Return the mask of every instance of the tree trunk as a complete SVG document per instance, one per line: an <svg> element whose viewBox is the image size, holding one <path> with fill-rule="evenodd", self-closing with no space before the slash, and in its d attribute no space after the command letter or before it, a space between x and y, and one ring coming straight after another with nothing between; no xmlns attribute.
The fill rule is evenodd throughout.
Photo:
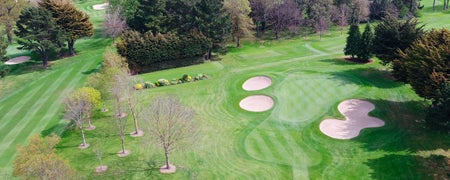
<svg viewBox="0 0 450 180"><path fill-rule="evenodd" d="M125 154L125 150L124 139L124 133L122 128L122 126L120 131L122 132L120 132L121 134L120 133L121 139L121 144L122 150L122 154Z"/></svg>
<svg viewBox="0 0 450 180"><path fill-rule="evenodd" d="M446 9L447 11L449 6L450 0L447 0L446 7Z"/></svg>
<svg viewBox="0 0 450 180"><path fill-rule="evenodd" d="M169 162L169 155L168 148L166 147L164 147L165 153L165 159L166 169L170 169Z"/></svg>
<svg viewBox="0 0 450 180"><path fill-rule="evenodd" d="M43 63L43 67L46 67L44 68L48 67L48 52L44 52L41 56Z"/></svg>
<svg viewBox="0 0 450 180"><path fill-rule="evenodd" d="M75 54L74 46L75 40L72 39L68 41L68 45L69 53L70 56L74 56Z"/></svg>
<svg viewBox="0 0 450 180"><path fill-rule="evenodd" d="M6 27L5 28L7 36L8 43L11 44L12 42L12 35L13 37L12 30L12 25L10 23L6 23Z"/></svg>
<svg viewBox="0 0 450 180"><path fill-rule="evenodd" d="M138 125L136 112L134 108L133 109L131 103L129 103L131 113L132 113L134 123L135 133L138 134L139 130Z"/></svg>
<svg viewBox="0 0 450 180"><path fill-rule="evenodd" d="M434 13L435 11L435 6L436 0L433 0L433 6L432 4L433 10Z"/></svg>
<svg viewBox="0 0 450 180"><path fill-rule="evenodd" d="M86 146L86 143L84 131L82 126L80 126L82 137L82 145L85 146Z"/></svg>
<svg viewBox="0 0 450 180"><path fill-rule="evenodd" d="M446 4L447 0L444 0L444 5L443 10L446 10L447 2Z"/></svg>
<svg viewBox="0 0 450 180"><path fill-rule="evenodd" d="M241 37L237 36L237 48L240 48L241 46L240 42L240 38Z"/></svg>

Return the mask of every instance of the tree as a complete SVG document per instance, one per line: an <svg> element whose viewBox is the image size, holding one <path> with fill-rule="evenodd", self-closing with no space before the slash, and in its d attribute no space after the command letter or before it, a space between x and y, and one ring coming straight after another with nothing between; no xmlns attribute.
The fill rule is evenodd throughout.
<svg viewBox="0 0 450 180"><path fill-rule="evenodd" d="M310 18L313 20L314 24L314 28L315 32L319 34L320 40L323 32L328 30L330 26L331 14L331 7L332 3L331 0L317 0L316 2L312 3L312 5L310 8Z"/></svg>
<svg viewBox="0 0 450 180"><path fill-rule="evenodd" d="M89 16L85 13L79 10L72 4L68 1L50 0L43 0L39 4L39 6L51 12L52 16L56 20L56 24L64 31L67 36L67 42L69 53L71 56L75 55L74 45L77 39L84 37L91 37L93 34L93 24L89 20Z"/></svg>
<svg viewBox="0 0 450 180"><path fill-rule="evenodd" d="M332 20L335 24L339 25L341 31L341 35L342 35L345 28L348 24L348 20L350 12L350 8L345 4L340 4L337 8L335 5L332 11L333 14L337 14L337 16L331 16Z"/></svg>
<svg viewBox="0 0 450 180"><path fill-rule="evenodd" d="M11 43L12 41L13 32L14 26L16 22L19 18L21 12L25 6L25 0L0 0L0 5L1 3L0 10L0 23L4 25L5 27L8 43Z"/></svg>
<svg viewBox="0 0 450 180"><path fill-rule="evenodd" d="M450 81L450 30L444 29L439 30L432 30L426 34L420 39L416 40L410 47L404 50L399 50L399 58L395 61L398 66L403 67L406 71L406 77L407 81L418 95L427 99L435 99L439 98L436 94L436 90L441 88L444 83Z"/></svg>
<svg viewBox="0 0 450 180"><path fill-rule="evenodd" d="M450 81L446 81L448 82L443 83L441 88L437 90L436 95L436 97L432 100L432 104L429 108L427 112L426 121L431 128L438 129L448 132L450 132Z"/></svg>
<svg viewBox="0 0 450 180"><path fill-rule="evenodd" d="M105 15L104 23L103 24L105 28L105 33L111 37L115 42L115 38L128 28L127 27L126 21L121 12L121 10L120 8L116 8L114 9L108 9L108 10Z"/></svg>
<svg viewBox="0 0 450 180"><path fill-rule="evenodd" d="M211 43L209 47L205 56L205 60L210 59L212 55L212 51L225 52L226 50L226 40L229 36L231 32L231 20L229 15L227 15L224 6L224 0L201 0L193 7L193 15L194 23L193 27L199 31L210 40Z"/></svg>
<svg viewBox="0 0 450 180"><path fill-rule="evenodd" d="M346 42L346 45L344 49L344 54L347 55L351 55L351 57L353 60L358 53L359 53L361 41L361 37L359 29L359 26L355 24L354 24L352 25L351 25L349 30L348 33L349 37L348 35Z"/></svg>
<svg viewBox="0 0 450 180"><path fill-rule="evenodd" d="M56 154L55 145L60 141L59 137L53 134L42 138L40 134L36 134L30 137L28 145L24 146L18 146L18 154L15 158L13 163L14 165L14 170L13 175L22 179L76 179L75 175L75 171L70 167L68 162L63 159Z"/></svg>
<svg viewBox="0 0 450 180"><path fill-rule="evenodd" d="M149 31L157 33L158 32L162 33L166 33L169 29L167 29L167 24L169 21L166 9L167 0L138 0L137 9L133 16L127 19L127 23L131 29L138 31L142 33Z"/></svg>
<svg viewBox="0 0 450 180"><path fill-rule="evenodd" d="M59 50L60 46L65 40L62 30L57 26L49 11L39 8L35 7L31 7L24 10L20 16L17 22L17 30L13 32L19 37L18 42L21 46L19 49L27 49L39 54L43 62L43 66L46 67L48 66L48 61L50 54L54 52Z"/></svg>
<svg viewBox="0 0 450 180"><path fill-rule="evenodd" d="M176 149L176 147L180 145L180 143L188 139L193 137L195 132L195 125L192 120L194 116L194 111L184 106L180 103L179 99L174 96L163 96L165 97L160 97L153 100L149 108L143 112L143 117L146 117L146 124L151 125L145 127L148 132L152 135L151 137L155 138L157 143L162 146L164 150L165 160L165 166L161 167L161 171L168 170L174 170L175 167L169 163L170 152Z"/></svg>
<svg viewBox="0 0 450 180"><path fill-rule="evenodd" d="M415 19L411 19L406 21L400 21L390 16L388 16L381 21L375 28L372 48L372 53L381 60L382 64L386 65L390 64L393 60L398 58L398 50L404 50L410 46L413 42L422 37L425 32L423 26L419 26L419 22ZM406 77L403 75L407 74L404 70L399 63L392 63L393 75L396 79L403 82L407 81Z"/></svg>
<svg viewBox="0 0 450 180"><path fill-rule="evenodd" d="M252 21L248 15L249 15L251 11L250 7L249 2L248 0L225 0L225 6L227 10L231 15L232 29L232 33L231 33L234 38L232 39L236 38L237 45L235 46L239 47L241 46L240 42L240 38L248 36L252 36L251 31L254 26Z"/></svg>
<svg viewBox="0 0 450 180"><path fill-rule="evenodd" d="M370 11L370 2L367 0L351 0L350 5L351 13L351 23L355 23L359 24L362 21L367 21L369 17Z"/></svg>
<svg viewBox="0 0 450 180"><path fill-rule="evenodd" d="M267 0L249 0L249 2L251 9L250 17L251 17L256 27L255 26L256 32L256 36L259 37L260 37L262 33L266 30L266 25L267 19L266 15L267 9L267 4L268 6Z"/></svg>
<svg viewBox="0 0 450 180"><path fill-rule="evenodd" d="M359 50L357 53L358 59L364 62L368 62L371 57L372 57L371 50L373 38L373 33L371 27L369 23L367 23L364 31L362 34L360 41Z"/></svg>
<svg viewBox="0 0 450 180"><path fill-rule="evenodd" d="M93 110L102 107L101 94L98 90L91 87L83 87L76 90L70 94L70 98L78 102L83 101L88 104L86 105L84 110L83 110L86 116L84 120L88 121L88 127L85 129L90 130L91 130L95 129L95 125L94 127L91 122L91 117L90 119Z"/></svg>
<svg viewBox="0 0 450 180"><path fill-rule="evenodd" d="M86 141L85 134L83 129L85 120L88 116L89 112L88 111L93 108L92 107L90 103L89 104L87 99L88 99L86 94L80 94L80 96L78 96L71 94L66 98L64 102L65 108L65 117L70 120L74 122L76 126L80 129L81 133L82 140L82 144L80 144L79 148L84 149L89 147L89 145Z"/></svg>
<svg viewBox="0 0 450 180"><path fill-rule="evenodd" d="M292 26L298 26L300 23L301 19L301 15L297 5L293 0L286 0L284 1L273 1L268 4L267 13L266 11L267 16L267 20L268 26L271 26L271 28L275 33L275 38L278 39L280 38L281 32L287 29Z"/></svg>
<svg viewBox="0 0 450 180"><path fill-rule="evenodd" d="M7 51L6 50L8 46L8 42L4 39L4 34L0 32L0 63L6 61L8 59L6 55Z"/></svg>
<svg viewBox="0 0 450 180"><path fill-rule="evenodd" d="M125 149L125 134L127 122L127 113L125 113L126 108L125 93L125 87L130 84L127 81L127 76L128 76L127 72L121 72L115 76L113 89L111 90L114 97L115 109L116 114L114 117L115 127L117 128L121 142L121 149L122 149L118 154L119 157L124 157L130 154L130 151Z"/></svg>

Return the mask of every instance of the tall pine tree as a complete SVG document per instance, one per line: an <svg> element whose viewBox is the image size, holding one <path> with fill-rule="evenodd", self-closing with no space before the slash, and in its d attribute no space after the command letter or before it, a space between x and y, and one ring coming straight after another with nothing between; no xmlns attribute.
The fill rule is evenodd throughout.
<svg viewBox="0 0 450 180"><path fill-rule="evenodd" d="M351 55L351 56L353 60L357 54L358 54L360 50L360 46L361 36L359 29L359 26L355 24L354 24L352 25L351 25L349 30L348 32L348 36L346 41L346 45L344 49L344 54L347 55Z"/></svg>
<svg viewBox="0 0 450 180"><path fill-rule="evenodd" d="M357 54L358 57L360 61L364 62L368 62L371 57L372 57L371 50L372 43L373 39L373 33L371 27L369 23L367 23L361 37L359 50Z"/></svg>

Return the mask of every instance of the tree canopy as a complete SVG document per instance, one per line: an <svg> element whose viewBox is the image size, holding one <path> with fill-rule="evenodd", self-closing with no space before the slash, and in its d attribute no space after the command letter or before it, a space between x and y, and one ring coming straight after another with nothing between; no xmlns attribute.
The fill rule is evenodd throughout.
<svg viewBox="0 0 450 180"><path fill-rule="evenodd" d="M348 36L346 41L346 45L344 49L344 54L347 55L351 55L353 60L358 53L359 53L360 49L360 45L361 37L359 29L359 26L355 24L354 24L352 25L351 25L349 30L348 32Z"/></svg>
<svg viewBox="0 0 450 180"><path fill-rule="evenodd" d="M53 0L42 0L39 4L39 6L51 12L52 16L55 20L57 25L62 29L67 37L67 43L70 55L74 55L75 53L74 45L77 39L84 37L89 37L93 35L93 24L89 20L89 16L85 13L79 10L72 4L68 0L67 2L63 1Z"/></svg>
<svg viewBox="0 0 450 180"><path fill-rule="evenodd" d="M64 34L61 28L57 25L55 20L52 16L51 12L41 8L35 7L31 7L24 10L20 16L17 22L17 29L13 32L19 37L18 42L21 46L20 49L27 49L37 53L40 55L43 62L43 66L46 67L48 66L48 60L51 53L57 51L61 48L61 44L64 44L65 39Z"/></svg>
<svg viewBox="0 0 450 180"><path fill-rule="evenodd" d="M240 47L240 40L242 37L251 36L251 31L254 26L252 21L249 16L249 15L251 11L250 7L249 2L248 0L225 0L225 7L227 8L227 12L231 15L232 27L232 36L237 39L235 39L237 42L237 47Z"/></svg>
<svg viewBox="0 0 450 180"><path fill-rule="evenodd" d="M7 39L8 37L8 42L11 43L12 41L13 34L13 30L15 26L15 22L19 19L21 12L25 6L25 0L0 0L0 5L1 3L0 10L0 23L4 25L6 31Z"/></svg>
<svg viewBox="0 0 450 180"><path fill-rule="evenodd" d="M396 61L399 66L403 67L406 71L406 77L407 81L412 87L418 95L427 99L433 99L437 98L436 91L438 89L446 82L450 81L450 30L444 29L439 30L433 30L427 33L420 39L414 42L409 48L399 51L399 57Z"/></svg>
<svg viewBox="0 0 450 180"><path fill-rule="evenodd" d="M359 50L357 53L358 58L362 61L367 63L372 56L371 52L373 37L373 33L370 24L368 24L370 23L366 24L364 32L362 34L360 41Z"/></svg>

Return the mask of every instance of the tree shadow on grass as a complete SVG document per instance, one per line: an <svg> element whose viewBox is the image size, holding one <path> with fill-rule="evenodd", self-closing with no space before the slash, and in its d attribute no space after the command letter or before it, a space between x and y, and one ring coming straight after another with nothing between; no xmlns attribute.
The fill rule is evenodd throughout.
<svg viewBox="0 0 450 180"><path fill-rule="evenodd" d="M322 59L317 61L321 62L328 63L330 64L342 66L350 66L363 65L363 63L359 63L348 61L343 58L333 58L331 59Z"/></svg>
<svg viewBox="0 0 450 180"><path fill-rule="evenodd" d="M428 179L433 178L434 174L440 177L447 176L448 170L445 173L446 166L442 159L437 158L425 158L417 154L421 152L431 152L440 149L448 150L450 147L450 136L429 129L425 126L424 121L427 105L427 103L422 101L416 101L396 102L387 100L375 99L366 99L376 105L376 109L368 114L372 116L379 118L385 122L385 126L378 128L371 128L363 130L360 135L353 140L361 142L363 148L369 151L381 151L387 154L386 156L376 159L369 160L366 164L374 170L372 176L376 179ZM431 166L423 166L423 164L431 164Z"/></svg>
<svg viewBox="0 0 450 180"><path fill-rule="evenodd" d="M330 74L333 79L343 80L341 82L345 84L347 83L351 84L355 84L368 87L375 87L384 89L388 89L398 87L404 85L403 83L397 82L391 77L389 72L378 69L371 67L366 68L359 68L339 71L331 72Z"/></svg>

